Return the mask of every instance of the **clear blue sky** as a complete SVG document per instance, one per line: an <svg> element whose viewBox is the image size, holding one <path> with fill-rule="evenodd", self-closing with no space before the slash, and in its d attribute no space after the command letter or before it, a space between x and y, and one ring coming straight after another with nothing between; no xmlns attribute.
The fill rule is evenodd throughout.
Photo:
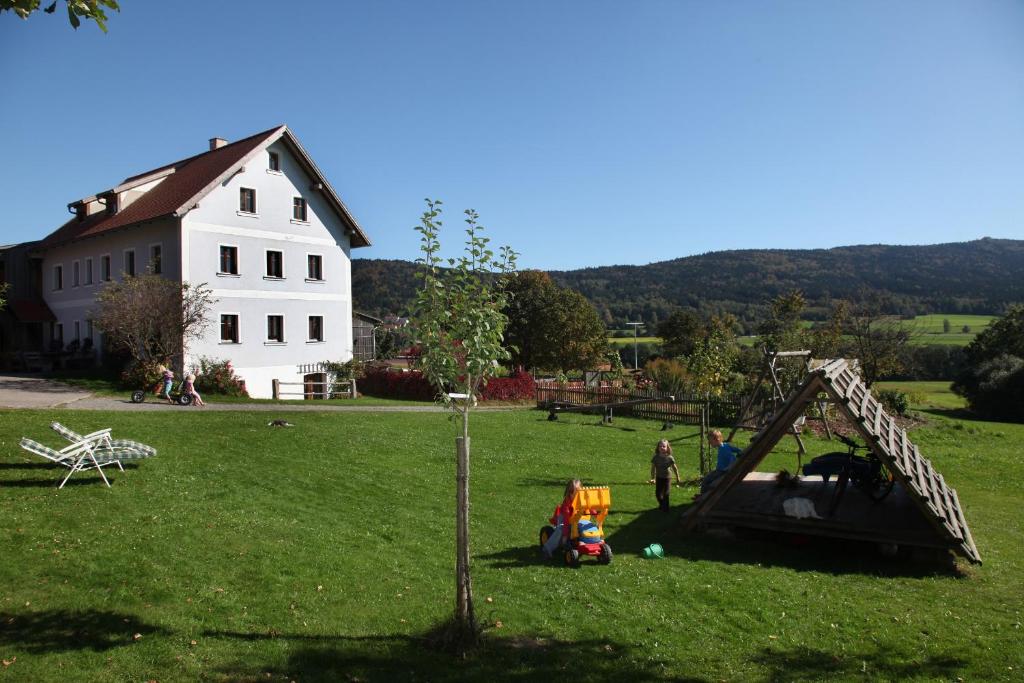
<svg viewBox="0 0 1024 683"><path fill-rule="evenodd" d="M698 2L427 2L236 2L123 0L105 36L92 23L73 32L64 15L0 16L0 124L5 133L0 171L0 243L40 238L65 220L67 202L113 185L128 175L204 150L211 136L236 139L283 122L293 129L367 231L375 246L355 252L360 257L413 259L419 254L414 226L427 196L443 199L449 211L445 245L458 246L461 209L475 207L496 244L512 244L525 267L560 269L624 263L640 264L714 250L756 247L800 248L869 243L921 244L991 237L1024 238L1024 3L1016 1Z"/></svg>

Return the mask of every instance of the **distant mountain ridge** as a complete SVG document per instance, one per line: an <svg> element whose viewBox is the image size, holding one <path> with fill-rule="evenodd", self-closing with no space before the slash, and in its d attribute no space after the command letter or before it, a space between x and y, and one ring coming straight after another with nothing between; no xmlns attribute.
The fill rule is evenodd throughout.
<svg viewBox="0 0 1024 683"><path fill-rule="evenodd" d="M766 301L782 293L799 288L808 300L810 316L823 316L831 300L852 297L865 288L883 291L891 295L893 313L908 315L939 312L999 314L1008 303L1024 301L1024 240L982 238L976 241L920 246L868 245L802 250L750 249L707 253L639 266L606 266L567 271L548 271L559 284L578 290L592 302L608 324L634 319L654 324L678 307L731 312L744 321L756 320ZM354 309L374 315L407 312L416 290L415 263L398 260L355 260L351 263Z"/></svg>

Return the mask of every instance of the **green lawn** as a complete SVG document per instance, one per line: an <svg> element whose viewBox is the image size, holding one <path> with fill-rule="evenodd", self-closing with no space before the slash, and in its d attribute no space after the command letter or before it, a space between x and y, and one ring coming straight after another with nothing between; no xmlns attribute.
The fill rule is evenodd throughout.
<svg viewBox="0 0 1024 683"><path fill-rule="evenodd" d="M611 337L607 339L609 345L616 347L631 346L635 343L633 337L620 338ZM635 340L637 344L660 344L662 341L660 337L654 336L644 336L638 337Z"/></svg>
<svg viewBox="0 0 1024 683"><path fill-rule="evenodd" d="M1017 680L1024 663L1021 581L1024 533L1020 512L1024 426L963 421L940 415L913 437L959 493L985 565L954 574L933 565L887 559L849 544L792 546L774 542L679 536L674 518L655 511L652 487L645 485L651 450L661 436L672 438L686 479L695 475L696 442L689 427L660 432L660 423L621 419L602 427L593 416L566 415L551 424L539 410L473 416L473 554L477 612L488 628L485 647L463 662L438 652L423 636L449 615L453 601L454 424L441 414L288 414L294 429L268 428L268 413L0 411L0 659L0 681L126 681L656 680ZM588 562L577 571L540 561L534 546L537 530L558 502L565 479L612 485L613 509L605 527L617 558L607 567ZM59 473L20 451L16 440L26 435L57 445L46 425L57 418L82 432L112 425L116 436L139 438L160 448L160 456L117 474L112 489L79 475L61 492L53 486ZM794 466L793 441L786 438L772 457L774 466ZM666 547L666 560L643 560L638 551L653 541ZM672 494L678 511L695 491L689 487ZM810 439L813 453L830 449L830 443Z"/></svg>
<svg viewBox="0 0 1024 683"><path fill-rule="evenodd" d="M961 409L966 407L966 401L952 391L951 383L947 381L878 381L874 386L879 389L897 390L908 394L913 409Z"/></svg>

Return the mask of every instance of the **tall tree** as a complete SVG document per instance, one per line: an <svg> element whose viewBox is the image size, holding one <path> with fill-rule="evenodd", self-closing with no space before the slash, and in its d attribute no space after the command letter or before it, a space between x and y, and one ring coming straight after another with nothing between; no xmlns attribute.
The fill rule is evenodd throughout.
<svg viewBox="0 0 1024 683"><path fill-rule="evenodd" d="M662 350L664 355L671 358L691 355L699 342L706 336L706 328L704 320L695 311L688 309L675 311L659 324L656 329L657 336L662 339Z"/></svg>
<svg viewBox="0 0 1024 683"><path fill-rule="evenodd" d="M607 331L597 312L587 299L574 290L559 287L544 271L522 271L504 279L504 289L508 296L505 311L508 321L505 333L505 342L512 354L513 363L524 367L554 370L591 369L602 363L607 350Z"/></svg>
<svg viewBox="0 0 1024 683"><path fill-rule="evenodd" d="M65 0L69 22L75 30L81 25L82 19L91 20L104 32L108 31L106 25L107 17L105 8L116 11L120 10L117 0ZM12 11L22 19L26 19L33 13L40 9L42 4L41 0L0 0L0 12ZM54 1L42 8L44 13L51 14L55 12L58 0Z"/></svg>
<svg viewBox="0 0 1024 683"><path fill-rule="evenodd" d="M113 348L129 353L136 362L166 362L181 358L189 342L201 336L210 324L209 312L214 302L211 291L205 283L197 285L176 282L154 274L143 274L107 284L96 296L98 308L91 313L96 326L104 335Z"/></svg>
<svg viewBox="0 0 1024 683"><path fill-rule="evenodd" d="M859 360L862 378L869 387L876 381L901 369L901 351L911 340L911 333L897 317L884 313L891 308L886 295L873 291L861 291L857 300L850 304L843 331L849 342L849 353Z"/></svg>
<svg viewBox="0 0 1024 683"><path fill-rule="evenodd" d="M759 325L758 332L761 343L770 351L789 351L800 350L806 345L802 323L802 315L806 306L805 298L800 290L792 290L775 298L769 303L768 317Z"/></svg>
<svg viewBox="0 0 1024 683"><path fill-rule="evenodd" d="M1005 420L1024 421L1024 305L1010 306L1005 316L993 322L970 343L965 350L967 361L964 369L953 385L954 391L967 399L971 408L986 417Z"/></svg>
<svg viewBox="0 0 1024 683"><path fill-rule="evenodd" d="M461 420L461 435L456 440L456 599L454 620L449 633L450 643L462 651L478 642L479 630L474 611L470 567L469 520L470 412L480 388L494 374L498 361L509 358L509 353L501 343L507 319L503 312L507 296L495 281L513 272L516 254L508 247L501 248L501 259L496 260L488 247L475 211L466 210L467 238L463 257L449 260L449 269L440 268L441 202L427 199L427 207L416 229L421 235L420 287L416 300L414 323L421 350L419 366L438 391L438 400L451 409Z"/></svg>

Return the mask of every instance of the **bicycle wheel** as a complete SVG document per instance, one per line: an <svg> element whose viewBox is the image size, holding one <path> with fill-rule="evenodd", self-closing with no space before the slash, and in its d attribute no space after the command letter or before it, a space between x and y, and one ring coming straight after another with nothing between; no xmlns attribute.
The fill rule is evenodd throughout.
<svg viewBox="0 0 1024 683"><path fill-rule="evenodd" d="M876 502L880 501L887 497L893 489L895 484L895 478L891 470L882 463L878 476L873 483L870 493L870 497Z"/></svg>

